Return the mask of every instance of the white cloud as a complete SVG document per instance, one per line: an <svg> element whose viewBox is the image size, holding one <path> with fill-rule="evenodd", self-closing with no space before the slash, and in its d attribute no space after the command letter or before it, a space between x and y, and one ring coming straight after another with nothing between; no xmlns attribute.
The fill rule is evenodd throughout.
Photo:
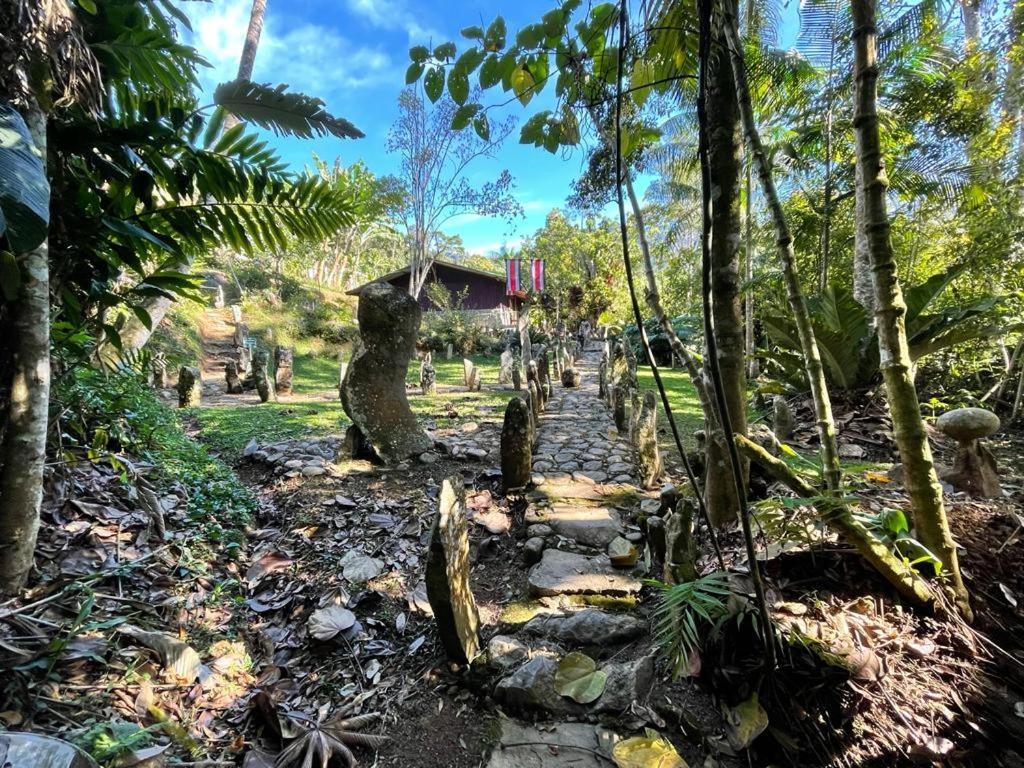
<svg viewBox="0 0 1024 768"><path fill-rule="evenodd" d="M345 0L350 11L358 15L373 26L385 29L399 29L406 33L410 41L425 42L432 40L438 42L444 37L438 32L428 27L424 27L413 13L407 8L402 0Z"/></svg>
<svg viewBox="0 0 1024 768"><path fill-rule="evenodd" d="M522 246L524 238L518 237L497 242L491 242L478 245L473 245L467 246L467 251L472 254L477 255L490 255L499 252L504 247L510 249L516 249Z"/></svg>
<svg viewBox="0 0 1024 768"><path fill-rule="evenodd" d="M257 53L253 76L256 81L289 84L292 89L320 97L389 82L402 83L401 69L382 48L356 44L331 28L309 22L287 27L268 10ZM213 65L200 73L203 86L209 90L218 83L235 77L251 9L251 0L223 0L215 3L189 3L181 5L192 21L193 33L188 41Z"/></svg>

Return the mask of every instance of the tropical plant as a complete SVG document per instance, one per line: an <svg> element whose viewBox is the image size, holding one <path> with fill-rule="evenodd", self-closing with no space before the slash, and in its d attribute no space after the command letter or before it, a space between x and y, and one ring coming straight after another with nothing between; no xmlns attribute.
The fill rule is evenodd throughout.
<svg viewBox="0 0 1024 768"><path fill-rule="evenodd" d="M946 290L967 267L964 263L934 275L922 283L909 289L906 294L906 330L910 359L915 365L923 356L969 341L989 338L1005 333L1003 305L997 297L985 296L954 304L935 307ZM822 294L808 298L810 319L829 381L839 389L852 389L867 386L877 380L880 371L877 335L868 312L856 299L848 288L833 284ZM800 344L792 318L777 314L763 314L760 319L775 348L766 352L767 357L778 366L789 383L801 382Z"/></svg>
<svg viewBox="0 0 1024 768"><path fill-rule="evenodd" d="M715 633L729 616L731 599L734 595L726 572L713 572L694 580L676 584L670 584L650 579L648 584L659 590L653 621L654 638L662 653L669 662L673 679L677 679L690 665L706 639Z"/></svg>

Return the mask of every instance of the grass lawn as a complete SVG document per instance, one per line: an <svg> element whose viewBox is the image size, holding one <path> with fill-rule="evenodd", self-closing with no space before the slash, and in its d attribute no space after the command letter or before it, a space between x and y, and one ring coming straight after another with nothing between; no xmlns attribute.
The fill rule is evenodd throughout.
<svg viewBox="0 0 1024 768"><path fill-rule="evenodd" d="M337 395L337 359L329 355L313 356L297 354L294 361L294 395L285 402L202 407L193 411L201 427L203 440L215 451L221 452L228 461L239 454L248 441L254 437L261 442L342 433L348 422ZM411 408L425 424L431 422L438 427L446 427L484 418L501 418L505 406L512 393L508 391L492 391L468 392L463 389L463 364L460 356L449 361L435 358L438 385L458 387L455 391L441 392L426 398L416 392L409 392ZM473 361L482 371L485 386L496 384L499 365L498 356L473 356ZM408 382L418 381L418 365L410 364ZM458 415L453 418L449 417L445 404L450 404Z"/></svg>
<svg viewBox="0 0 1024 768"><path fill-rule="evenodd" d="M703 429L703 414L695 391L685 370L681 369L669 369L661 368L660 372L668 395L680 437L687 448L694 447L696 442L693 436L697 430ZM675 447L670 428L661 410L659 402L659 420L660 442L664 450ZM656 391L655 383L649 368L638 367L638 380L642 389Z"/></svg>

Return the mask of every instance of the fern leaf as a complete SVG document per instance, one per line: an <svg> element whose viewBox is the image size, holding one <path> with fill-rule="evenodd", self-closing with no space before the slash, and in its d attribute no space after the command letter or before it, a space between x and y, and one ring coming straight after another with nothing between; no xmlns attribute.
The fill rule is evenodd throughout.
<svg viewBox="0 0 1024 768"><path fill-rule="evenodd" d="M361 138L365 135L346 119L329 114L324 108L324 103L319 99L294 92L288 92L286 85L274 86L249 82L245 80L234 80L219 85L215 90L214 103L242 120L254 123L277 134L308 138L332 135L341 138Z"/></svg>

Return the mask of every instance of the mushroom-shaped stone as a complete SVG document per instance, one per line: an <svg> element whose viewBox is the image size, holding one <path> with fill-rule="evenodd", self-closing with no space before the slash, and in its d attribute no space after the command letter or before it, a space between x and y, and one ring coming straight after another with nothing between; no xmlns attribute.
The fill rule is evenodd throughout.
<svg viewBox="0 0 1024 768"><path fill-rule="evenodd" d="M938 418L936 425L939 430L948 436L961 442L974 440L989 436L997 431L1000 426L1000 419L996 414L986 409L973 407L969 407L948 411Z"/></svg>
<svg viewBox="0 0 1024 768"><path fill-rule="evenodd" d="M1001 491L995 459L989 450L980 442L981 438L989 436L999 429L1000 421L996 414L981 408L963 408L944 413L937 421L938 429L958 442L953 468L941 477L956 489L975 497L988 498L1001 496Z"/></svg>

